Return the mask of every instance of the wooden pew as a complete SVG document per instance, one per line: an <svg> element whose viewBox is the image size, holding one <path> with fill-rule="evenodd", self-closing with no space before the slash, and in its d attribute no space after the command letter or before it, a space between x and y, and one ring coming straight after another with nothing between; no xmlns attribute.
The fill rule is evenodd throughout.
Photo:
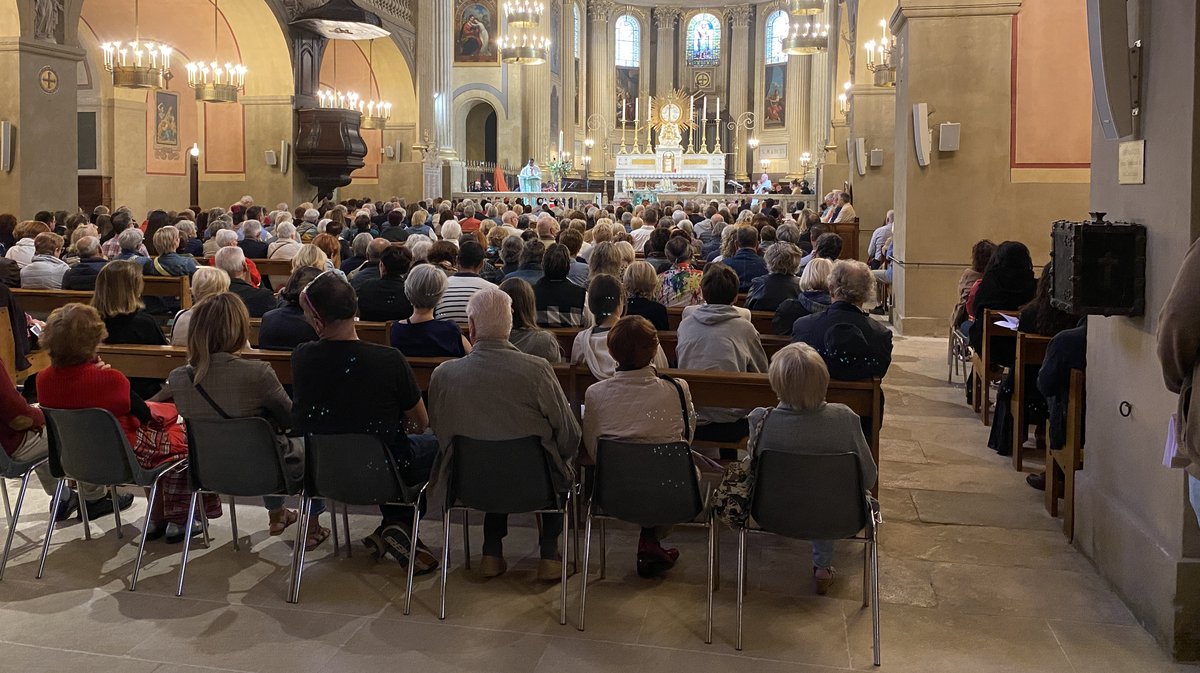
<svg viewBox="0 0 1200 673"><path fill-rule="evenodd" d="M775 335L774 329L771 323L774 316L774 312L762 311L751 311L751 320L760 335ZM678 330L680 323L681 323L684 309L681 307L667 307L669 328L673 331Z"/></svg>
<svg viewBox="0 0 1200 673"><path fill-rule="evenodd" d="M262 275L286 276L290 277L292 270L292 264L290 259L250 259L254 264Z"/></svg>
<svg viewBox="0 0 1200 673"><path fill-rule="evenodd" d="M667 369L661 372L688 382L693 401L696 406L734 406L741 408L775 405L779 401L771 388L766 374L733 373L709 371ZM102 345L98 353L103 361L127 376L165 379L172 369L186 364L186 348L172 346ZM881 380L874 380L857 382L831 381L826 400L845 404L861 416L869 416L872 420L872 429L867 440L877 464L879 460L879 438L882 402ZM560 364L553 366L565 394L577 411L587 389L595 380L585 365ZM243 357L269 362L283 384L292 383L291 352L249 349L241 353ZM407 358L420 388L427 391L432 371L447 358Z"/></svg>
<svg viewBox="0 0 1200 673"><path fill-rule="evenodd" d="M554 328L549 330L557 339L566 361L570 361L575 338L581 330L573 328ZM673 331L659 331L657 335L661 346L669 362L674 367L677 363L676 349L678 342L678 333ZM790 337L764 334L760 334L760 340L768 357L772 356L782 348L790 343Z"/></svg>
<svg viewBox="0 0 1200 673"><path fill-rule="evenodd" d="M994 324L1003 315L1016 316L1016 312L1006 311L996 311L987 309L982 319L984 320L981 352L972 354L973 383L974 387L972 402L984 425L990 426L991 391L990 387L992 363L988 353L995 339L1016 339L1017 332Z"/></svg>
<svg viewBox="0 0 1200 673"><path fill-rule="evenodd" d="M1047 443L1045 463L1045 506L1050 516L1059 516L1058 498L1062 498L1063 531L1069 541L1073 541L1074 517L1075 473L1083 468L1084 454L1084 414L1086 403L1086 376L1083 370L1072 370L1071 374L1066 423L1066 443L1060 450L1052 451Z"/></svg>
<svg viewBox="0 0 1200 673"><path fill-rule="evenodd" d="M74 291L68 290L15 288L11 290L22 310L32 313L47 314L60 307L73 302L90 303L94 293L90 291ZM187 309L192 307L192 296L188 277L145 276L143 295L148 296L177 298L182 308Z"/></svg>
<svg viewBox="0 0 1200 673"><path fill-rule="evenodd" d="M389 338L391 322L380 322L358 321L356 325L356 332L361 340L382 345L389 345ZM260 318L251 318L250 323L250 337L249 341L252 347L257 348L259 344L259 336L262 322Z"/></svg>
<svg viewBox="0 0 1200 673"><path fill-rule="evenodd" d="M1014 380L1013 393L1010 404L1010 409L1013 420L1012 431L1012 462L1015 470L1023 471L1023 458L1022 453L1024 433L1026 424L1024 391L1027 385L1030 369L1034 368L1033 375L1036 382L1036 368L1041 367L1051 338L1033 334L1017 333L1016 357L1014 367Z"/></svg>

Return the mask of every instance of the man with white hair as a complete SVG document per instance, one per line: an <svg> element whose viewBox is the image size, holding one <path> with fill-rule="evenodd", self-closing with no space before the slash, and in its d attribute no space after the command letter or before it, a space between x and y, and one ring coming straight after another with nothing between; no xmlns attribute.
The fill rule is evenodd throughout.
<svg viewBox="0 0 1200 673"><path fill-rule="evenodd" d="M217 252L226 247L238 247L242 249L238 240L236 231L229 229L221 229L214 235L213 239L216 243L217 248ZM248 270L247 281L253 288L259 288L262 284L262 277L256 265L250 257L245 255L245 265ZM215 257L216 253L208 260L209 265L215 265Z"/></svg>
<svg viewBox="0 0 1200 673"><path fill-rule="evenodd" d="M561 493L570 488L574 478L572 466L581 438L580 428L550 364L545 359L520 352L508 341L512 326L511 297L497 288L485 288L475 293L466 306L472 351L466 356L444 362L431 375L428 394L430 426L437 436L440 449L430 483L446 483L453 463L454 439L509 440L537 436L551 466L554 489ZM485 577L497 577L506 571L502 546L507 530L507 513L486 513L481 573ZM558 581L562 568L557 546L563 523L561 515L542 515L538 580ZM506 390L483 406L466 392L473 390ZM541 474L529 474L528 480L543 479Z"/></svg>
<svg viewBox="0 0 1200 673"><path fill-rule="evenodd" d="M268 290L255 287L248 282L249 272L243 251L235 245L220 247L214 258L214 266L225 271L229 275L231 280L229 291L237 295L245 303L251 318L260 318L268 311L276 307L277 303L273 294Z"/></svg>
<svg viewBox="0 0 1200 673"><path fill-rule="evenodd" d="M890 365L892 349L892 334L882 323L874 320L862 310L862 305L872 297L875 282L866 263L850 260L840 260L835 263L828 282L832 303L825 311L799 318L793 325L793 342L807 343L817 350L825 360L832 378L836 380L859 380L885 376Z"/></svg>
<svg viewBox="0 0 1200 673"><path fill-rule="evenodd" d="M268 245L261 240L262 224L258 219L248 219L242 225L242 231L243 237L237 244L242 248L247 258L254 259L262 259L266 258Z"/></svg>
<svg viewBox="0 0 1200 673"><path fill-rule="evenodd" d="M62 281L62 289L72 290L94 291L96 279L101 269L109 262L100 252L100 243L98 238L94 236L82 236L76 243L76 250L79 255L79 262L64 273Z"/></svg>
<svg viewBox="0 0 1200 673"><path fill-rule="evenodd" d="M301 240L310 240L317 235L317 225L320 219L320 212L312 207L304 211L302 223L296 224L296 230Z"/></svg>
<svg viewBox="0 0 1200 673"><path fill-rule="evenodd" d="M556 242L559 229L559 224L553 215L547 213L543 213L537 218L536 230L539 238L544 244L548 246Z"/></svg>

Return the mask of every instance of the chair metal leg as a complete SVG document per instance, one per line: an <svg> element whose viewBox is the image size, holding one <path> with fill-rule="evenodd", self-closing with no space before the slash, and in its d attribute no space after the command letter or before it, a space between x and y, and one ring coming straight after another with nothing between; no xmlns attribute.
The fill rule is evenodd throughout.
<svg viewBox="0 0 1200 673"><path fill-rule="evenodd" d="M35 578L39 579L43 578L45 565L48 553L50 547L52 534L55 526L55 514L61 499L63 489L65 485L65 480L59 479L53 496L50 505L47 527L37 573Z"/></svg>
<svg viewBox="0 0 1200 673"><path fill-rule="evenodd" d="M292 584L292 594L288 603L298 603L306 552L305 548L306 532L310 524L310 516L309 511L311 499L306 499L302 504L302 511L300 515L293 552L294 556L294 578Z"/></svg>
<svg viewBox="0 0 1200 673"><path fill-rule="evenodd" d="M176 597L182 596L185 578L186 569L189 558L191 543L191 537L190 532L194 524L195 520L197 504L200 494L198 491L193 491L190 502L189 512L186 520L181 561L178 579Z"/></svg>
<svg viewBox="0 0 1200 673"><path fill-rule="evenodd" d="M229 496L230 519L233 539L232 544L234 551L240 551L239 535L236 511L236 504L234 496Z"/></svg>
<svg viewBox="0 0 1200 673"><path fill-rule="evenodd" d="M568 490L566 506L563 511L563 517L566 528L563 533L562 538L561 582L560 595L560 625L566 625L567 621L568 597L568 567L567 563L568 545L574 526L570 516L572 497Z"/></svg>
<svg viewBox="0 0 1200 673"><path fill-rule="evenodd" d="M606 549L606 519L601 518L599 522L599 544L600 566L600 580L606 579L606 560L607 556Z"/></svg>
<svg viewBox="0 0 1200 673"><path fill-rule="evenodd" d="M591 504L589 504L586 514L585 523L583 557L582 572L580 572L581 580L580 601L578 625L577 627L579 631L584 631L585 627L586 599L588 584L588 574L590 555L593 521Z"/></svg>
<svg viewBox="0 0 1200 673"><path fill-rule="evenodd" d="M297 560L298 556L296 547L294 545L288 573L288 587L285 600L290 603L294 602L293 598L295 594L296 572ZM299 494L301 511L298 515L298 519L303 516L303 511L307 510L308 503L306 498L302 492Z"/></svg>
<svg viewBox="0 0 1200 673"><path fill-rule="evenodd" d="M721 528L720 523L716 521L714 516L713 548L714 564L714 576L712 580L713 592L720 590L720 584L721 568L720 561L721 557L720 548L720 536Z"/></svg>
<svg viewBox="0 0 1200 673"><path fill-rule="evenodd" d="M85 535L85 540L91 540L92 538L90 526L90 522L87 509L87 502L81 492L78 496L79 504L79 511L82 519Z"/></svg>
<svg viewBox="0 0 1200 673"><path fill-rule="evenodd" d="M866 543L864 546L862 582L863 582L863 607L867 607L870 605L869 598L869 590L870 586L869 582L870 548L870 543Z"/></svg>
<svg viewBox="0 0 1200 673"><path fill-rule="evenodd" d="M440 579L440 591L439 620L445 620L446 604L446 597L448 573L450 538L450 519L453 509L448 509L443 512L443 540L442 559ZM465 527L465 515L464 517L464 529Z"/></svg>
<svg viewBox="0 0 1200 673"><path fill-rule="evenodd" d="M135 591L141 565L143 559L147 533L148 533L162 475L161 475L152 483L148 498L147 511L145 516L142 534L139 543L139 547L131 579L130 591ZM190 529L184 534L190 537ZM81 500L81 507L84 505Z"/></svg>
<svg viewBox="0 0 1200 673"><path fill-rule="evenodd" d="M581 513L582 501L582 496L577 493L572 497L572 510L570 514L573 525L572 546L572 566L573 572L578 572L580 565L580 522L578 517Z"/></svg>
<svg viewBox="0 0 1200 673"><path fill-rule="evenodd" d="M462 523L464 550L464 568L471 571L471 553L469 523L469 510L463 507L462 512Z"/></svg>
<svg viewBox="0 0 1200 673"><path fill-rule="evenodd" d="M115 487L110 489L110 498L112 502L117 535L118 539L123 539L122 523L121 519L120 508L119 495Z"/></svg>
<svg viewBox="0 0 1200 673"><path fill-rule="evenodd" d="M348 504L343 503L342 511L343 527L345 542L346 557L349 558L352 556L352 549L351 538L348 509ZM336 506L334 512L331 517L336 516Z"/></svg>
<svg viewBox="0 0 1200 673"><path fill-rule="evenodd" d="M199 509L199 514L201 521L205 548L207 549L211 547L211 537L209 531L209 524L205 508L203 502L200 502ZM190 537L191 528L190 527L184 531L185 536Z"/></svg>
<svg viewBox="0 0 1200 673"><path fill-rule="evenodd" d="M870 544L871 550L872 581L871 594L872 605L874 665L879 667L881 662L880 645L880 619L879 586L878 555L877 543L873 540Z"/></svg>
<svg viewBox="0 0 1200 673"><path fill-rule="evenodd" d="M7 487L7 479L0 477L0 497L2 497L7 523L9 527L13 526L14 517L12 509L10 505L9 495Z"/></svg>
<svg viewBox="0 0 1200 673"><path fill-rule="evenodd" d="M419 497L417 502L413 503L412 507L413 511L409 556L409 562L407 566L406 589L404 609L403 613L406 615L410 614L415 568L415 559L418 552L418 548L420 517ZM347 538L349 541L349 535L347 531Z"/></svg>
<svg viewBox="0 0 1200 673"><path fill-rule="evenodd" d="M744 528L739 531L738 554L738 570L736 604L736 633L735 650L742 651L743 606L744 598L746 543L747 533Z"/></svg>
<svg viewBox="0 0 1200 673"><path fill-rule="evenodd" d="M16 501L15 508L10 512L8 532L2 555L0 558L0 580L3 580L4 573L9 557L16 530L16 525L19 520L20 513L30 477L33 473L32 469L24 474L21 482L21 486ZM5 496L5 500L7 500L7 485L2 486ZM50 513L51 522L54 518L54 509Z"/></svg>
<svg viewBox="0 0 1200 673"><path fill-rule="evenodd" d="M340 556L341 547L340 543L339 528L337 517L337 502L332 500L326 500L327 508L330 512L331 528L333 539L333 546L335 553L335 557ZM318 524L319 522L319 514L318 516Z"/></svg>
<svg viewBox="0 0 1200 673"><path fill-rule="evenodd" d="M712 644L713 609L714 597L714 555L716 522L710 511L708 519L708 555L707 564L708 578L706 586L706 631L705 644Z"/></svg>

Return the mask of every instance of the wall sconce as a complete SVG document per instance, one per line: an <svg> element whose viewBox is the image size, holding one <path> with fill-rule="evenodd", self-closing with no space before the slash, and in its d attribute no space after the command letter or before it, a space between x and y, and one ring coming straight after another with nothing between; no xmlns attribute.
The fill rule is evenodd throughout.
<svg viewBox="0 0 1200 673"><path fill-rule="evenodd" d="M194 158L199 157L201 152L199 147L197 143L193 143L192 147L188 151L189 155Z"/></svg>
<svg viewBox="0 0 1200 673"><path fill-rule="evenodd" d="M764 172L768 169L770 161L769 160L764 158L760 160L760 165L762 169Z"/></svg>
<svg viewBox="0 0 1200 673"><path fill-rule="evenodd" d="M852 83L848 81L843 85L843 93L839 94L838 99L840 114L844 117L848 115L850 107L850 98L852 87Z"/></svg>
<svg viewBox="0 0 1200 673"><path fill-rule="evenodd" d="M750 137L747 142L751 150L757 149L761 143L757 137Z"/></svg>

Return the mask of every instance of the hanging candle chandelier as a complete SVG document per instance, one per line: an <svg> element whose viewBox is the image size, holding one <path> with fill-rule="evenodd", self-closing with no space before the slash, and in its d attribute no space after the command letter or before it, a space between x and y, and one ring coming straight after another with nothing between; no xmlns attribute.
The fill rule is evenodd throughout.
<svg viewBox="0 0 1200 673"><path fill-rule="evenodd" d="M824 0L788 0L787 12L792 16L809 15L814 15L819 14L825 10L825 4Z"/></svg>
<svg viewBox="0 0 1200 673"><path fill-rule="evenodd" d="M144 41L140 38L140 11L139 0L134 0L135 18L134 39L130 42L106 42L101 45L105 69L111 73L113 86L121 88L144 89L163 89L170 80L170 58L173 51L171 47L160 43Z"/></svg>
<svg viewBox="0 0 1200 673"><path fill-rule="evenodd" d="M391 116L392 104L386 101L372 99L367 101L366 106L360 110L363 116L360 128L369 129L381 129L385 127ZM368 50L369 78L367 90L370 94L374 78L373 61L373 40L370 40ZM381 90L377 91L382 99Z"/></svg>
<svg viewBox="0 0 1200 673"><path fill-rule="evenodd" d="M507 34L500 37L497 43L500 49L501 60L506 63L521 65L539 65L547 62L551 43L549 38L537 34L544 8L544 3L527 0L514 0L504 5Z"/></svg>
<svg viewBox="0 0 1200 673"><path fill-rule="evenodd" d="M366 103L356 91L343 92L337 89L337 51L341 40L334 40L329 43L328 49L332 50L333 88L318 91L318 102L320 108L350 110L362 114L365 109Z"/></svg>
<svg viewBox="0 0 1200 673"><path fill-rule="evenodd" d="M187 64L188 84L194 89L197 101L217 103L236 103L240 94L244 93L246 69L242 64L226 62L222 65L217 59L219 48L219 17L218 0L213 0L214 12L214 60L210 62L196 61Z"/></svg>
<svg viewBox="0 0 1200 673"><path fill-rule="evenodd" d="M782 51L791 56L812 55L827 49L829 32L830 28L828 24L820 24L810 20L797 20L794 16L788 35L782 39Z"/></svg>

